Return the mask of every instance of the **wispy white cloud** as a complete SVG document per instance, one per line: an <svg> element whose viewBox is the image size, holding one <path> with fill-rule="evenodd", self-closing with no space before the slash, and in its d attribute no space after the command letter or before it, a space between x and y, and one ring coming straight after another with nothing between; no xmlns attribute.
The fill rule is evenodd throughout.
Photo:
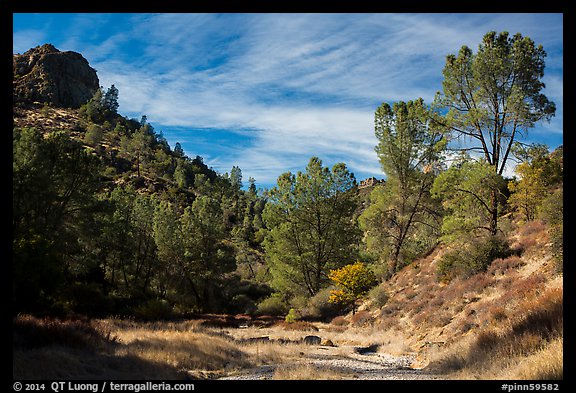
<svg viewBox="0 0 576 393"><path fill-rule="evenodd" d="M135 116L145 114L158 129L170 129L170 136L182 142L189 155L200 154L219 171L227 171L234 165L241 166L245 177L251 176L264 183L273 183L278 175L287 170L303 169L311 155L318 155L327 162L345 161L351 169L365 175L381 175L378 161L374 151L373 114L379 103L422 98L430 103L441 84L445 56L466 44L475 50L483 35L489 30L521 32L548 47L552 74L546 76L546 91L559 107L559 117L542 129L552 133L562 133L562 26L557 23L558 17L551 23L541 23L555 15L516 14L171 14L138 14L122 17L121 26L114 26L119 20L102 15L103 26L93 15L88 22L85 15L72 24L66 46L83 53L97 70L102 86L114 84L120 89L120 112ZM86 39L90 29L81 27L87 21L93 29L109 27L111 32L94 41ZM236 136L227 139L226 145L210 150L210 139L217 141L223 129ZM25 47L27 32L22 31L14 33L14 41ZM195 131L181 131L187 129L205 128L201 135Z"/></svg>

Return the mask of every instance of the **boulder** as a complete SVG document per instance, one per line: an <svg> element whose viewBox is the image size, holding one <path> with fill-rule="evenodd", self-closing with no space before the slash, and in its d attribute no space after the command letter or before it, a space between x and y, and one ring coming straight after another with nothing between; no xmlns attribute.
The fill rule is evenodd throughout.
<svg viewBox="0 0 576 393"><path fill-rule="evenodd" d="M325 346L331 347L335 347L336 345L329 339L325 339L327 340L322 341L320 345Z"/></svg>
<svg viewBox="0 0 576 393"><path fill-rule="evenodd" d="M320 337L313 335L309 335L304 337L303 342L304 343L308 345L320 345L321 341L322 341Z"/></svg>

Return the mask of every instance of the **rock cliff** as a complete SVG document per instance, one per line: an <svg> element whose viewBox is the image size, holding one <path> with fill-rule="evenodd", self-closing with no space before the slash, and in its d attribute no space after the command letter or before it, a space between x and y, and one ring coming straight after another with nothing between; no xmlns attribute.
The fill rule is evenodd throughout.
<svg viewBox="0 0 576 393"><path fill-rule="evenodd" d="M13 54L13 97L14 103L30 103L37 102L50 104L56 107L71 108L78 108L92 97L99 87L99 81L95 70L81 54L71 51L60 51L50 44L45 44L28 50L23 54Z"/></svg>

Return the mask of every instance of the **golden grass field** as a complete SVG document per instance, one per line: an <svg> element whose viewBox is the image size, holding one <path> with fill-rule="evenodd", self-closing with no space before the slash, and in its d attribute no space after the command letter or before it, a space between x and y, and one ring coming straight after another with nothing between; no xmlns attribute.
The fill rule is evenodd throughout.
<svg viewBox="0 0 576 393"><path fill-rule="evenodd" d="M369 300L353 314L339 316L328 322L299 321L288 324L280 318L256 321L248 316L201 315L194 320L154 322L142 322L110 318L101 320L40 318L25 315L15 316L13 324L13 379L212 379L239 374L259 366L274 365L273 379L354 379L355 375L336 369L323 369L301 360L307 357L327 355L348 358L353 347L376 346L378 353L398 356L409 355L414 357L412 368L426 370L441 379L466 379L546 380L563 378L563 274L558 272L550 256L548 234L537 221L518 230L515 240L523 255L494 261L486 272L444 283L438 282L434 274L442 249L406 267L381 287L389 295L385 306L372 306ZM296 342L307 335L316 335L333 343L333 347L320 348ZM249 340L267 336L267 341Z"/></svg>
<svg viewBox="0 0 576 393"><path fill-rule="evenodd" d="M395 355L413 354L417 358L424 354L409 345L409 340L398 331L380 331L377 326L347 327L316 323L317 331L286 329L281 323L267 328L250 327L242 329L203 326L200 320L180 322L160 322L148 323L111 319L76 323L73 329L89 326L99 333L101 337L89 336L84 342L62 335L46 345L14 348L13 375L15 379L157 379L161 380L212 379L236 374L263 365L275 365L274 379L354 379L354 375L335 369L323 369L305 362L298 363L304 356L314 351L313 347L296 341L309 334L316 334L331 341L337 347L331 348L330 355L347 357L352 346L378 345L378 352ZM515 328L511 324L508 330L488 330L479 335L469 335L455 344L431 353L427 348L425 365L414 363L415 367L427 366L443 379L558 379L562 377L562 337L554 337L547 343L533 332L513 337L506 334ZM40 326L49 322L31 317L19 317ZM247 338L270 337L270 342L247 342ZM278 343L279 338L294 341L289 344ZM51 321L52 328L59 323Z"/></svg>
<svg viewBox="0 0 576 393"><path fill-rule="evenodd" d="M409 349L396 340L373 330L357 329L346 329L328 324L300 324L300 328L288 327L283 322L269 327L228 328L203 326L203 320L179 322L139 322L113 319L71 322L22 316L16 319L16 326L34 327L22 333L20 328L15 328L16 342L28 339L30 334L38 334L38 340L26 340L34 342L44 341L43 344L22 345L14 344L13 375L17 379L212 379L262 365L292 363L291 367L278 367L275 379L342 379L348 377L341 373L315 368L309 365L295 367L293 363L312 350L312 346L297 342L307 335L317 334L336 343L337 347L332 348L331 355L344 355L353 346L381 344L380 351L400 354ZM247 342L249 338L269 337L270 342ZM278 343L279 338L291 343ZM319 330L310 331L314 325Z"/></svg>

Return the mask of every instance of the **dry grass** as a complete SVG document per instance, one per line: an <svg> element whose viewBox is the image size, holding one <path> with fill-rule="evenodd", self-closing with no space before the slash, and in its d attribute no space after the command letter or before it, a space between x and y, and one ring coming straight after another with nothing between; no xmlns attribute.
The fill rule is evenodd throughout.
<svg viewBox="0 0 576 393"><path fill-rule="evenodd" d="M100 379L104 378L125 379L133 379L144 373L152 378L165 379L181 379L186 376L176 369L165 364L147 361L127 352L121 353L121 346L116 335L110 329L111 325L105 322L81 320L62 320L51 318L36 318L29 316L18 316L13 323L13 378L18 379Z"/></svg>
<svg viewBox="0 0 576 393"><path fill-rule="evenodd" d="M549 242L549 236L546 224L540 220L534 220L525 223L518 228L515 241L511 246L511 248L516 250L524 256L541 254L544 250L542 246Z"/></svg>
<svg viewBox="0 0 576 393"><path fill-rule="evenodd" d="M275 371L272 379L277 380L336 380L349 379L349 375L340 371L318 366L308 363L302 363L300 364L280 365Z"/></svg>
<svg viewBox="0 0 576 393"><path fill-rule="evenodd" d="M282 321L278 323L274 326L280 327L285 330L294 331L302 331L313 332L318 331L318 328L313 324L309 322L305 321L298 321L290 322Z"/></svg>
<svg viewBox="0 0 576 393"><path fill-rule="evenodd" d="M194 323L136 323L131 321L108 320L93 322L60 321L52 319L38 319L31 317L17 317L14 323L14 347L13 378L18 379L141 379L145 377L151 379L167 379L204 378L217 376L228 370L252 366L256 361L233 341L217 331L204 328Z"/></svg>
<svg viewBox="0 0 576 393"><path fill-rule="evenodd" d="M30 349L51 345L58 346L64 346L72 348L84 348L92 351L104 347L115 342L115 339L106 325L84 319L74 319L62 320L55 318L38 318L27 315L23 315L14 319L13 324L13 342L15 347L20 347Z"/></svg>
<svg viewBox="0 0 576 393"><path fill-rule="evenodd" d="M252 365L249 355L244 352L233 342L223 336L208 334L209 330L189 331L182 331L171 329L152 330L145 327L128 329L120 329L115 332L122 347L116 351L116 355L135 357L142 360L157 364L164 364L183 372L189 372L196 376L204 375L230 369L247 367Z"/></svg>
<svg viewBox="0 0 576 393"><path fill-rule="evenodd" d="M292 323L287 330L285 324L266 327L230 328L207 327L203 320L180 322L135 322L131 320L115 320L111 319L88 322L42 320L29 317L16 318L15 325L17 326L14 347L13 378L18 379L118 379L162 379L166 380L183 379L215 378L261 365L270 364L296 363L302 360L302 354L311 352L314 348L299 341L310 333L311 329L325 341L330 340L343 348L331 348L331 353L344 356L350 345L370 345L396 341L393 336L387 339L377 331L357 328L339 332L328 331L326 324L318 324L320 328L308 323L295 324L302 330L294 329ZM280 378L290 378L281 374L290 372L300 374L306 370L299 367L286 367L279 370ZM333 379L329 374L319 374L310 369L311 374L317 378ZM259 337L263 340L249 340ZM36 341L28 339L37 337Z"/></svg>
<svg viewBox="0 0 576 393"><path fill-rule="evenodd" d="M88 351L58 346L49 346L45 347L25 350L21 349L13 350L13 378L20 380L37 379L66 380L89 379L137 380L142 378L164 380L185 379L187 375L168 365L159 363L152 363L141 359L136 356L123 356L118 354L94 353Z"/></svg>
<svg viewBox="0 0 576 393"><path fill-rule="evenodd" d="M547 346L538 352L523 359L518 365L507 372L512 378L516 377L523 380L559 380L563 379L563 341L561 337L553 341Z"/></svg>
<svg viewBox="0 0 576 393"><path fill-rule="evenodd" d="M528 298L518 307L521 311L513 314L495 307L490 308L492 321L475 335L448 348L433 358L430 366L433 370L449 374L452 378L467 379L489 379L502 377L502 370L506 370L506 379L530 379L551 378L562 374L562 353L559 349L563 334L563 294L561 289L551 289L541 294Z"/></svg>
<svg viewBox="0 0 576 393"><path fill-rule="evenodd" d="M351 326L346 320L351 317L341 317L330 323L314 322L315 330L311 331L307 329L303 330L284 329L284 324L278 324L271 327L262 328L232 329L222 330L226 334L243 343L242 350L253 355L258 351L260 360L266 363L273 362L278 359L289 357L298 357L301 352L309 352L310 346L298 343L307 335L318 335L323 341L330 340L337 346L367 346L375 344L383 346L395 347L403 350L394 352L400 354L410 350L406 345L405 334L400 330L387 330L376 324L365 324L361 326ZM270 341L248 343L247 339L257 337L267 337ZM284 339L289 344L280 344Z"/></svg>
<svg viewBox="0 0 576 393"><path fill-rule="evenodd" d="M476 379L498 378L506 370L505 378L527 378L531 376L561 375L561 355L554 343L562 338L562 280L551 268L547 227L542 221L534 221L518 227L512 234L510 239L516 251L515 255L494 260L486 271L466 277L458 277L447 283L435 281L437 266L443 254L442 248L425 258L414 262L418 267L407 266L385 284L389 299L376 316L374 325L384 330L396 330L405 332L404 337L398 339L409 343L412 348L417 349L422 364L430 364L431 369L446 374L447 378ZM550 371L545 370L544 361L539 359L550 359Z"/></svg>

